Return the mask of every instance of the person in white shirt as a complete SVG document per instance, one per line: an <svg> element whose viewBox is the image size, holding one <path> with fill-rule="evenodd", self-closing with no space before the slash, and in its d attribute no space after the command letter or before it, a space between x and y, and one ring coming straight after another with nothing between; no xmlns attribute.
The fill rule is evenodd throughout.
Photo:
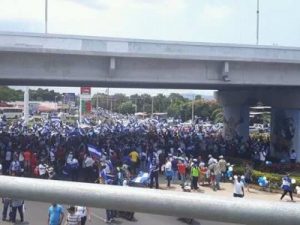
<svg viewBox="0 0 300 225"><path fill-rule="evenodd" d="M234 192L233 196L236 197L238 197L243 198L244 196L244 184L241 180L241 177L239 176L235 179L234 184Z"/></svg>
<svg viewBox="0 0 300 225"><path fill-rule="evenodd" d="M295 164L296 162L297 156L297 152L296 154L295 150L292 150L291 154L290 155L290 160L291 164Z"/></svg>
<svg viewBox="0 0 300 225"><path fill-rule="evenodd" d="M167 180L167 187L170 188L171 181L173 176L172 166L171 159L167 159L165 166L164 166L166 178Z"/></svg>
<svg viewBox="0 0 300 225"><path fill-rule="evenodd" d="M40 163L38 167L39 172L39 176L42 178L46 178L47 174L46 168L45 164L41 163Z"/></svg>
<svg viewBox="0 0 300 225"><path fill-rule="evenodd" d="M67 219L66 220L64 225L80 225L81 223L81 217L75 213L75 206L70 206L68 209Z"/></svg>
<svg viewBox="0 0 300 225"><path fill-rule="evenodd" d="M81 225L85 225L87 220L87 218L90 223L91 221L90 211L88 207L84 206L76 206L76 215L80 216L81 220Z"/></svg>
<svg viewBox="0 0 300 225"><path fill-rule="evenodd" d="M87 155L85 155L85 158L83 162L84 174L84 181L87 182L93 183L94 181L92 179L93 166L95 161L89 156Z"/></svg>

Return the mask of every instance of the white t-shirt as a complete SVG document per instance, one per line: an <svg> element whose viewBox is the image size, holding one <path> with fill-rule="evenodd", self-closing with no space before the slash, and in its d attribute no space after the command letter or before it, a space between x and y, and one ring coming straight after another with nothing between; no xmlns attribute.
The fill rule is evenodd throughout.
<svg viewBox="0 0 300 225"><path fill-rule="evenodd" d="M294 153L291 153L290 159L294 159L293 160L297 159L297 155L295 151Z"/></svg>
<svg viewBox="0 0 300 225"><path fill-rule="evenodd" d="M24 161L24 157L22 152L20 152L19 157L19 161L22 162Z"/></svg>
<svg viewBox="0 0 300 225"><path fill-rule="evenodd" d="M12 152L11 151L7 151L6 154L5 159L6 161L10 161L11 160Z"/></svg>
<svg viewBox="0 0 300 225"><path fill-rule="evenodd" d="M90 167L92 167L94 163L94 161L91 157L87 157L84 162L85 166L85 168Z"/></svg>
<svg viewBox="0 0 300 225"><path fill-rule="evenodd" d="M41 164L40 164L38 168L39 170L39 175L42 175L46 174L46 169L45 165Z"/></svg>
<svg viewBox="0 0 300 225"><path fill-rule="evenodd" d="M53 151L50 151L50 158L51 162L54 162L55 160L55 155Z"/></svg>
<svg viewBox="0 0 300 225"><path fill-rule="evenodd" d="M87 216L87 208L84 206L77 206L76 209L77 207L76 215L79 215L81 218Z"/></svg>
<svg viewBox="0 0 300 225"><path fill-rule="evenodd" d="M243 194L243 190L242 190L244 187L244 183L242 181L238 182L239 181L235 180L234 185L234 193L237 194L242 195Z"/></svg>
<svg viewBox="0 0 300 225"><path fill-rule="evenodd" d="M165 165L165 170L167 171L171 171L172 169L172 165L170 161L168 161Z"/></svg>

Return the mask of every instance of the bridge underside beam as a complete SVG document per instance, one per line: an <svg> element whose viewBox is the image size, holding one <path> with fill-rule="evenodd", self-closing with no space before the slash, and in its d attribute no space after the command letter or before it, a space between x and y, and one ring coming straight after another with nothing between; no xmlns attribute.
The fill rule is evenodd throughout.
<svg viewBox="0 0 300 225"><path fill-rule="evenodd" d="M245 86L243 87L284 86L293 86L300 85L300 80L298 73L300 70L300 65L294 64L281 64L267 63L233 62L228 63L229 69L226 74L227 79L224 79L224 62L218 61L185 60L179 59L164 59L144 58L122 57L112 58L108 56L97 56L43 53L30 53L2 52L0 55L0 84L11 85L30 85L63 86L81 86L83 85L113 87L133 87L156 88L222 89Z"/></svg>

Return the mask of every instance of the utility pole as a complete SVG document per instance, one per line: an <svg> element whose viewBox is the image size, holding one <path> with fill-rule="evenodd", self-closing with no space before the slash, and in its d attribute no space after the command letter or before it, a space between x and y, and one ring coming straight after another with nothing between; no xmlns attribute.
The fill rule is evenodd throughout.
<svg viewBox="0 0 300 225"><path fill-rule="evenodd" d="M99 106L98 99L99 96L97 91L96 98L96 105L97 111Z"/></svg>
<svg viewBox="0 0 300 225"><path fill-rule="evenodd" d="M260 44L259 43L259 15L260 17L259 13L260 15L259 4L259 0L257 0L257 19L256 34L256 45Z"/></svg>
<svg viewBox="0 0 300 225"><path fill-rule="evenodd" d="M107 111L109 108L109 89L108 87L106 91L107 95Z"/></svg>
<svg viewBox="0 0 300 225"><path fill-rule="evenodd" d="M26 125L28 124L29 116L29 87L27 86L25 87L24 96L24 120Z"/></svg>
<svg viewBox="0 0 300 225"><path fill-rule="evenodd" d="M153 109L154 111L153 106L154 106L153 102L154 100L152 95L152 99L151 97L152 100L151 105L151 118L153 118Z"/></svg>
<svg viewBox="0 0 300 225"><path fill-rule="evenodd" d="M48 0L45 0L45 34L49 33L48 32Z"/></svg>
<svg viewBox="0 0 300 225"><path fill-rule="evenodd" d="M112 96L110 99L110 109L112 113L113 100Z"/></svg>
<svg viewBox="0 0 300 225"><path fill-rule="evenodd" d="M194 120L194 109L195 99L195 95L193 95L192 106L192 124Z"/></svg>

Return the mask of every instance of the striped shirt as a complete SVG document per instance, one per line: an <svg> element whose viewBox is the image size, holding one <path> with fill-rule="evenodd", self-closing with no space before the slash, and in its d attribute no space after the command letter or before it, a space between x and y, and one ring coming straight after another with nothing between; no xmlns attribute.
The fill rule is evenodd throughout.
<svg viewBox="0 0 300 225"><path fill-rule="evenodd" d="M67 223L65 224L70 225L79 225L79 222L81 222L81 217L79 215L75 214L70 214L68 213L67 219Z"/></svg>

